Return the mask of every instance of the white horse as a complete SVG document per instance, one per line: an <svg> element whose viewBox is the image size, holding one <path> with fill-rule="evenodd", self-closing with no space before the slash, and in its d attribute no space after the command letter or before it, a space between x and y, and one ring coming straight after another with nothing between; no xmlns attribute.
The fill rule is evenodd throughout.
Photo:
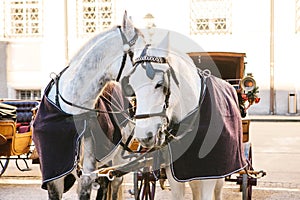
<svg viewBox="0 0 300 200"><path fill-rule="evenodd" d="M135 94L137 103L135 119L136 126L135 129L135 136L142 145L147 148L158 147L163 143L162 138L169 137L170 140L177 140L176 136L171 137L163 134L170 121L179 123L192 113L197 108L202 97L202 92L204 84L198 70L191 59L187 55L174 52L169 49L169 36L167 36L158 47L155 48L140 46L134 56L141 56L135 59L136 65L129 74L123 78L121 82L124 91L128 94ZM216 200L222 199L222 190L224 182L224 178L214 178L216 179L194 180L188 181L193 193L193 199L211 200L214 196ZM173 200L185 199L185 183L176 181L173 175L172 169L167 164L166 169L167 176L170 183ZM167 161L169 158L165 153L164 157ZM189 170L188 165L184 170Z"/></svg>
<svg viewBox="0 0 300 200"><path fill-rule="evenodd" d="M96 36L83 46L70 62L69 67L58 76L54 78L54 83L49 92L47 98L64 112L71 115L79 115L87 112L88 109L93 109L98 98L99 94L106 83L111 80L117 80L128 70L128 66L132 67L131 58L131 53L137 40L143 40L143 36L139 30L135 28L125 12L123 20L122 26L113 28ZM118 152L116 151L97 164L93 154L93 142L91 137L84 136L84 140L82 144L83 148L83 163L82 170L83 174L79 181L79 190L78 194L80 199L90 199L92 179L89 174L97 169L97 166L101 166L114 158ZM47 184L48 195L49 199L61 199L64 191L64 183L67 175L73 174L77 178L76 167L72 171L57 178L51 179ZM37 150L41 153L42 147Z"/></svg>

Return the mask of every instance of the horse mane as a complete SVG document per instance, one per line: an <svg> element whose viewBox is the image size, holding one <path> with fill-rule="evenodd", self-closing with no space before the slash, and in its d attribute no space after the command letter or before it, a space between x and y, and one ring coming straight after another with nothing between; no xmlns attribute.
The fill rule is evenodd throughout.
<svg viewBox="0 0 300 200"><path fill-rule="evenodd" d="M70 61L69 66L71 68L74 66L79 65L82 63L88 62L89 66L90 64L99 62L102 58L102 56L107 50L107 48L105 48L105 44L108 40L110 38L116 37L118 32L119 32L120 27L119 26L115 26L111 28L98 34L93 37L83 46L81 48ZM143 35L143 34L139 29L135 29L135 31L136 32L130 33L134 35L136 33L139 35ZM114 33L116 34L111 34Z"/></svg>
<svg viewBox="0 0 300 200"><path fill-rule="evenodd" d="M117 83L113 81L109 81L104 87L101 92L99 96L95 105L95 108L107 112L99 112L97 116L98 121L102 129L111 142L116 142L120 139L121 135L120 124L124 120L126 119L120 115L122 114L113 114L108 112L115 111L120 111L125 110L125 108L129 105L129 101L124 97L120 87Z"/></svg>
<svg viewBox="0 0 300 200"><path fill-rule="evenodd" d="M90 65L93 63L97 63L97 61L101 60L103 53L107 50L101 46L104 45L108 38L114 37L117 35L113 34L108 34L114 32L119 29L117 28L119 27L115 26L110 29L100 33L91 38L87 43L85 43L70 61L69 66L71 68L77 65L79 65L86 62Z"/></svg>
<svg viewBox="0 0 300 200"><path fill-rule="evenodd" d="M113 119L108 113L110 109L110 104L109 106L107 102L105 97L104 99L103 96L100 96L97 100L96 104L95 105L95 109L98 109L102 111L107 111L107 113L98 113L97 115L97 119L99 124L103 131L103 132L111 142L113 141L114 131L115 133L115 128L112 121ZM111 87L105 87L104 90L104 95L105 93L107 97L108 96L107 93L111 93L113 86L109 86ZM106 90L107 88L107 92Z"/></svg>
<svg viewBox="0 0 300 200"><path fill-rule="evenodd" d="M90 104L92 107L91 100L95 103L97 95L105 84L109 75L107 69L109 67L116 64L120 64L115 62L118 57L123 55L123 49L118 47L115 51L110 51L111 48L116 48L116 46L122 47L123 42L119 32L119 28L116 26L95 36L91 39L83 46L81 48L73 58L71 59L68 70L63 74L61 80L60 87L65 87L60 90L64 93L63 94L67 100L72 100L83 105Z"/></svg>
<svg viewBox="0 0 300 200"><path fill-rule="evenodd" d="M183 53L178 54L172 52L168 57L168 61L170 65L173 69L179 81L179 88L173 84L171 93L170 102L184 101L184 103L177 104L176 107L181 107L174 110L180 110L180 112L175 114L178 116L172 119L178 122L182 120L182 119L196 108L200 99L201 87L201 83L200 78L197 71L198 70L191 58L187 54ZM185 114L183 114L182 110L185 110ZM183 98L188 97L190 98Z"/></svg>

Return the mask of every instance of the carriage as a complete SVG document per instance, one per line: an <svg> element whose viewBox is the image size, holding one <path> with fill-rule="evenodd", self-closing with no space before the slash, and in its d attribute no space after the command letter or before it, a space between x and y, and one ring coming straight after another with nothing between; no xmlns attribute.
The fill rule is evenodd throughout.
<svg viewBox="0 0 300 200"><path fill-rule="evenodd" d="M236 90L239 100L239 105L242 118L243 138L242 136L244 150L244 154L249 165L244 169L232 175L225 177L225 181L234 182L240 186L240 192L242 192L242 200L252 200L252 186L257 186L257 180L267 174L263 171L254 171L252 164L252 148L249 136L250 134L249 129L251 120L246 117L248 108L255 103L259 103L258 92L258 88L252 74L248 74L245 76L245 60L246 55L245 53L225 52L192 52L187 54L190 56L197 67L203 70L207 69L211 71L212 74L230 83ZM150 172L142 172L147 170L142 169L134 173L134 188L131 192L135 197L136 200L154 200L155 194L156 183L159 179L162 189L166 188L163 184L166 177L164 169L162 169ZM136 143L134 148L135 150L137 145Z"/></svg>
<svg viewBox="0 0 300 200"><path fill-rule="evenodd" d="M2 100L0 103L0 176L4 173L8 166L10 160L15 160L16 167L21 171L26 171L30 170L27 161L29 159L34 159L33 155L34 147L32 144L32 135L31 122L36 112L39 101L15 100Z"/></svg>

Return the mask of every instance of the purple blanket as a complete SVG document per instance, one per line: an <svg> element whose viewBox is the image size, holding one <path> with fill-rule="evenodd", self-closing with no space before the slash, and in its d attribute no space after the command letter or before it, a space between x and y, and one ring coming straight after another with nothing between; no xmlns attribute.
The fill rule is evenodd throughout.
<svg viewBox="0 0 300 200"><path fill-rule="evenodd" d="M45 95L42 99L40 106L34 121L33 128L33 139L34 143L39 155L40 162L43 181L42 188L47 190L46 186L47 182L58 178L69 173L73 170L76 165L77 158L78 154L80 134L83 130L79 131L76 128L73 116L68 114L64 112L46 97ZM70 184L71 186L75 180L73 179ZM78 124L80 123L78 120Z"/></svg>
<svg viewBox="0 0 300 200"><path fill-rule="evenodd" d="M207 85L205 96L199 110L196 111L180 123L177 132L177 136L187 132L182 139L170 142L169 146L172 174L177 181L187 181L195 179L220 178L229 175L238 171L245 167L246 163L244 158L242 140L242 121L238 105L238 101L235 89L228 83L216 77L211 76L206 79Z"/></svg>
<svg viewBox="0 0 300 200"><path fill-rule="evenodd" d="M50 82L43 97L33 125L33 140L39 155L43 182L42 187L43 189L47 189L46 185L49 181L54 180L68 174L65 180L65 191L67 191L73 184L75 180L69 173L76 167L79 153L80 140L82 136L86 137L93 136L94 142L94 151L96 159L100 161L114 150L121 140L121 134L119 126L119 122L124 121L124 117L121 115L114 115L107 113L88 112L80 115L71 115L64 112L53 102L47 97L49 91L53 83L54 82ZM106 99L100 98L96 106L101 110L105 111L122 110L125 108L121 107L116 108L111 105L117 105L122 106L127 103L123 97L119 87L110 87L109 89L113 96L106 95Z"/></svg>

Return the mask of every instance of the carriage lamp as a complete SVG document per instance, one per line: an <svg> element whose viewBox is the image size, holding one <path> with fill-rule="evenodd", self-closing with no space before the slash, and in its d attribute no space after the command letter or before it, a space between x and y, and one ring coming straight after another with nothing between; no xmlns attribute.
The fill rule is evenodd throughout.
<svg viewBox="0 0 300 200"><path fill-rule="evenodd" d="M146 25L147 30L149 37L149 44L153 43L152 42L152 37L154 34L154 29L156 26L154 23L154 17L151 13L147 13L149 14L146 14L144 18Z"/></svg>
<svg viewBox="0 0 300 200"><path fill-rule="evenodd" d="M256 84L256 82L253 77L252 73L248 73L245 78L242 79L240 83L240 89L237 90L238 97L239 103L240 108L242 117L245 117L247 113L247 111L251 105L256 104L260 102L260 98L258 97L259 89L258 91L259 87Z"/></svg>
<svg viewBox="0 0 300 200"><path fill-rule="evenodd" d="M146 14L144 18L146 25L147 28L150 29L154 27L155 27L154 22L154 17L151 13L147 13L149 14Z"/></svg>
<svg viewBox="0 0 300 200"><path fill-rule="evenodd" d="M252 73L248 73L246 77L241 80L241 85L242 89L246 92L244 93L248 93L249 91L253 91L256 87L256 82L253 77Z"/></svg>

